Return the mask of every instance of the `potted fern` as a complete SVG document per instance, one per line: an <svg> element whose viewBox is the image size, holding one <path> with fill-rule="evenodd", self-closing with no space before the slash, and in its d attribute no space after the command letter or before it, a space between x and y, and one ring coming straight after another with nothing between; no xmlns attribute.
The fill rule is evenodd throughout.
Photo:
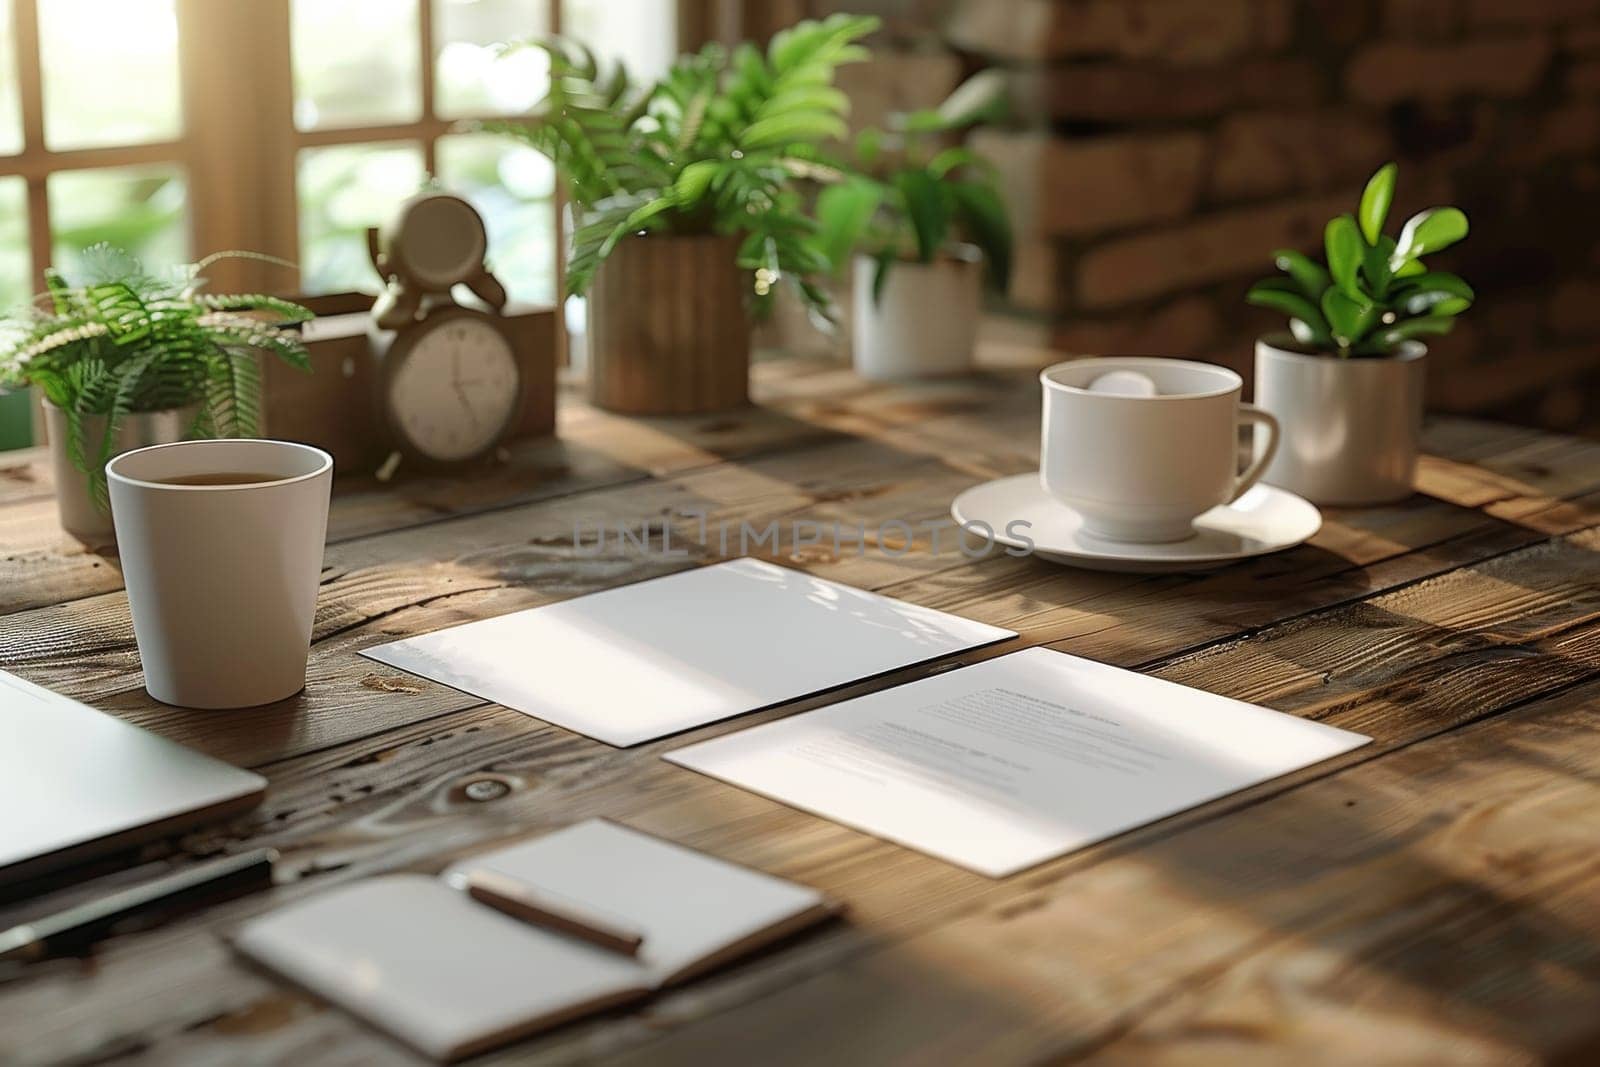
<svg viewBox="0 0 1600 1067"><path fill-rule="evenodd" d="M823 188L817 201L818 249L838 274L854 259L852 350L855 368L866 379L889 380L961 373L972 366L984 277L1003 290L1009 274L1012 244L1010 225L991 167L967 147L945 145L947 135L998 116L1005 109L1002 74L987 70L962 83L939 108L892 117L890 131L866 130L855 141L860 173Z"/></svg>
<svg viewBox="0 0 1600 1067"><path fill-rule="evenodd" d="M82 276L69 279L53 269L46 271L48 311L31 308L0 323L0 385L37 387L42 394L62 528L90 545L107 545L114 540L103 469L110 458L133 448L199 436L246 437L257 433L260 407L259 352L307 369L310 363L296 333L283 328L310 319L310 313L296 304L263 295L204 294L201 273L216 257L180 269L168 278L153 277L131 255L107 245L85 250Z"/></svg>
<svg viewBox="0 0 1600 1067"><path fill-rule="evenodd" d="M1283 276L1259 282L1247 292L1248 302L1289 315L1289 333L1265 337L1256 343L1255 401L1282 423L1282 442L1263 479L1322 504L1372 504L1400 499L1411 494L1423 413L1425 338L1446 334L1474 299L1473 290L1457 275L1428 269L1422 259L1466 237L1468 218L1454 206L1424 210L1406 221L1397 238L1383 232L1394 193L1397 167L1389 162L1368 180L1356 216L1342 215L1329 222L1325 232L1325 265L1288 249L1274 254Z"/></svg>
<svg viewBox="0 0 1600 1067"><path fill-rule="evenodd" d="M561 40L541 43L552 59L550 92L526 120L483 124L533 147L554 161L577 218L565 278L568 295L588 295L589 392L594 403L612 410L645 414L717 410L746 404L751 330L745 307L764 313L780 283L791 284L810 307L826 311L826 294L812 281L826 266L808 241L815 228L795 179L836 177L818 146L845 133L846 97L831 85L838 66L867 56L858 41L879 25L875 18L838 15L819 21L807 20L775 35L765 52L746 42L730 52L715 44L679 59L657 85L635 86L621 67L603 73L587 49Z"/></svg>

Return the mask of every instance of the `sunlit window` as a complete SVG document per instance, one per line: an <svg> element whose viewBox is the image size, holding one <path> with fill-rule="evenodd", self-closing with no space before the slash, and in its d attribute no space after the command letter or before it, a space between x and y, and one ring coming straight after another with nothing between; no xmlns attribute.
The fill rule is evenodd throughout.
<svg viewBox="0 0 1600 1067"><path fill-rule="evenodd" d="M557 299L556 177L548 159L514 141L471 131L472 120L524 115L549 89L549 58L539 48L505 49L503 43L544 39L554 28L589 45L604 62L623 61L636 82L652 81L668 68L677 50L676 0L26 0L0 0L0 307L15 307L39 291L45 266L76 270L85 246L112 241L158 270L240 244L298 261L303 292L376 291L380 283L368 259L366 229L390 220L400 203L430 182L468 198L486 219L490 265L518 302L549 303ZM185 94L182 74L209 64L224 70L239 61L243 93ZM206 142L221 128L248 138L273 161L293 160L293 167L262 166L261 156ZM29 420L25 406L16 396L0 418L0 448ZM287 55L274 34L287 16ZM260 287L282 285L282 275L261 274Z"/></svg>
<svg viewBox="0 0 1600 1067"><path fill-rule="evenodd" d="M300 151L297 190L300 215L302 282L307 291L372 290L380 283L369 264L365 228L385 222L398 203L420 188L429 157L440 185L468 197L485 217L490 237L490 259L515 299L548 302L554 296L554 174L547 160L503 139L455 131L456 120L525 113L548 89L548 59L540 49L501 54L500 43L548 35L552 8L549 0L428 0L434 61L434 99L424 102L414 61L420 53L421 25L415 0L377 5L359 0L330 3L295 0L293 38L297 128L311 132L381 124L414 129L417 142L310 146Z"/></svg>
<svg viewBox="0 0 1600 1067"><path fill-rule="evenodd" d="M388 221L402 201L420 191L425 178L422 148L414 142L342 145L301 150L297 170L300 207L301 282L308 292L319 293L349 290L375 291L379 282L368 258L365 229Z"/></svg>
<svg viewBox="0 0 1600 1067"><path fill-rule="evenodd" d="M478 134L441 137L437 145L437 175L445 187L466 197L484 215L488 231L491 267L515 300L546 303L554 299L554 170L548 159L531 149L501 138Z"/></svg>
<svg viewBox="0 0 1600 1067"><path fill-rule="evenodd" d="M408 123L421 117L420 34L417 0L294 0L292 7L292 42L295 124L301 130Z"/></svg>
<svg viewBox="0 0 1600 1067"><path fill-rule="evenodd" d="M520 49L502 57L498 44L509 41L538 39L549 34L549 0L434 0L434 29L436 52L436 114L446 118L525 113L543 94L548 81L548 58L540 49Z"/></svg>
<svg viewBox="0 0 1600 1067"><path fill-rule="evenodd" d="M19 88L16 75L15 50L10 46L14 38L12 1L0 0L0 155L11 155L20 152L23 146Z"/></svg>
<svg viewBox="0 0 1600 1067"><path fill-rule="evenodd" d="M27 231L26 185L21 177L0 177L0 315L27 301L31 289Z"/></svg>
<svg viewBox="0 0 1600 1067"><path fill-rule="evenodd" d="M177 165L164 164L59 172L47 178L54 264L70 273L76 268L81 250L97 242L106 241L126 249L155 269L193 259L188 230L186 180Z"/></svg>
<svg viewBox="0 0 1600 1067"><path fill-rule="evenodd" d="M665 73L677 56L676 4L655 0L562 0L562 33L583 42L602 60L612 62L621 61L636 82L656 80Z"/></svg>
<svg viewBox="0 0 1600 1067"><path fill-rule="evenodd" d="M159 142L177 139L183 132L179 90L178 37L174 0L50 0L38 4L38 12L46 145L53 150Z"/></svg>

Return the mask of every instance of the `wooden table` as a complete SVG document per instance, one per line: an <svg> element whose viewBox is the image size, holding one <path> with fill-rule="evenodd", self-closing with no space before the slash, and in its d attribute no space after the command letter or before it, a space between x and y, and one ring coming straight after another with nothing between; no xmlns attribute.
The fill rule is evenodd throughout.
<svg viewBox="0 0 1600 1067"><path fill-rule="evenodd" d="M851 917L660 999L646 1009L582 1022L488 1058L556 1063L607 1055L623 1063L1139 1062L1600 1062L1600 444L1477 422L1433 421L1417 496L1395 506L1333 512L1311 546L1204 575L1103 575L1001 556L972 562L953 550L835 555L827 545L781 563L1021 631L1022 643L1045 644L1374 735L1374 745L1005 880L992 881L668 765L661 751L821 703L811 701L620 751L356 657L373 643L631 582L699 562L616 551L586 559L573 552L573 519L636 522L702 508L715 520L935 521L962 487L1035 466L1038 393L1029 373L993 370L966 382L867 388L842 369L786 362L757 368L758 408L728 416L629 421L565 403L561 439L521 450L510 465L478 478L413 480L388 489L346 478L335 502L308 687L302 697L264 709L210 714L158 706L143 692L126 603L115 564L76 549L56 530L47 472L37 456L0 471L0 666L267 776L272 790L255 814L168 846L197 856L249 843L282 849L285 886L106 944L91 961L54 961L0 977L0 1061L378 1063L410 1058L385 1038L233 961L216 936L248 915L329 886L397 866L435 867L451 852L601 814L838 894ZM499 799L469 800L464 786L487 776L507 786ZM96 885L63 885L50 905L117 883L113 872ZM692 539L698 520L678 518L672 540Z"/></svg>

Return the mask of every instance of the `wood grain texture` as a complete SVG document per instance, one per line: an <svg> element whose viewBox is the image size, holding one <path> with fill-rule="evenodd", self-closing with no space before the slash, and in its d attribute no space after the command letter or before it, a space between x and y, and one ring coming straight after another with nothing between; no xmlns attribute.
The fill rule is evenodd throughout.
<svg viewBox="0 0 1600 1067"><path fill-rule="evenodd" d="M758 526L797 517L867 524L939 518L955 492L984 478L1026 470L1035 455L1037 389L1020 375L850 393L849 374L785 364L756 386L770 405L733 420L629 420L571 406L569 446L597 457L558 492L503 483L404 489L392 500L356 487L338 498L307 694L280 705L217 717L160 707L143 694L122 592L72 577L1 619L0 664L265 774L273 785L258 812L167 846L192 854L257 843L280 847L293 882L159 929L108 941L88 964L62 960L0 979L0 1061L407 1063L387 1039L231 960L216 935L273 904L378 870L440 867L450 855L601 814L829 890L850 904L851 919L629 1012L581 1022L488 1058L490 1062L975 1062L1584 1062L1600 1032L1600 909L1593 843L1600 835L1600 448L1590 443L1456 420L1433 425L1418 496L1393 507L1333 513L1311 546L1205 575L1098 575L1009 558L970 560L924 533L905 556L812 548L778 562L1020 630L1025 642L1083 654L1374 735L1374 744L1340 759L1216 802L1003 881L991 881L663 763L661 751L838 698L811 699L631 750L617 750L354 656L368 644L631 581L715 556L686 510ZM572 551L572 519L665 522L690 555L670 561L614 548L592 559ZM0 502L0 529L35 530L23 494ZM511 787L501 800L473 803L464 786L489 774ZM93 890L66 877L37 907Z"/></svg>
<svg viewBox="0 0 1600 1067"><path fill-rule="evenodd" d="M622 240L601 266L588 293L589 398L598 408L636 414L673 414L719 412L747 405L751 333L744 300L747 273L736 266L737 239L720 236L654 234Z"/></svg>

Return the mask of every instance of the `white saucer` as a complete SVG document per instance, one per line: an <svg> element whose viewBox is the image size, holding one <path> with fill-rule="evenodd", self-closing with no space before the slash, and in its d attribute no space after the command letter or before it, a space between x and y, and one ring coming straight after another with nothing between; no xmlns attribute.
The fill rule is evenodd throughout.
<svg viewBox="0 0 1600 1067"><path fill-rule="evenodd" d="M1141 544L1108 540L1084 533L1082 515L1045 493L1037 472L990 481L959 494L950 510L957 523L985 522L994 530L997 544L1015 548L1027 547L1022 537L1007 535L1007 525L1019 519L1032 525L1018 531L1034 542L1034 554L1049 561L1095 570L1135 572L1159 572L1204 570L1293 547L1311 538L1322 525L1319 510L1301 497L1282 489L1258 484L1232 504L1215 507L1195 519L1195 534L1183 541L1159 544Z"/></svg>

